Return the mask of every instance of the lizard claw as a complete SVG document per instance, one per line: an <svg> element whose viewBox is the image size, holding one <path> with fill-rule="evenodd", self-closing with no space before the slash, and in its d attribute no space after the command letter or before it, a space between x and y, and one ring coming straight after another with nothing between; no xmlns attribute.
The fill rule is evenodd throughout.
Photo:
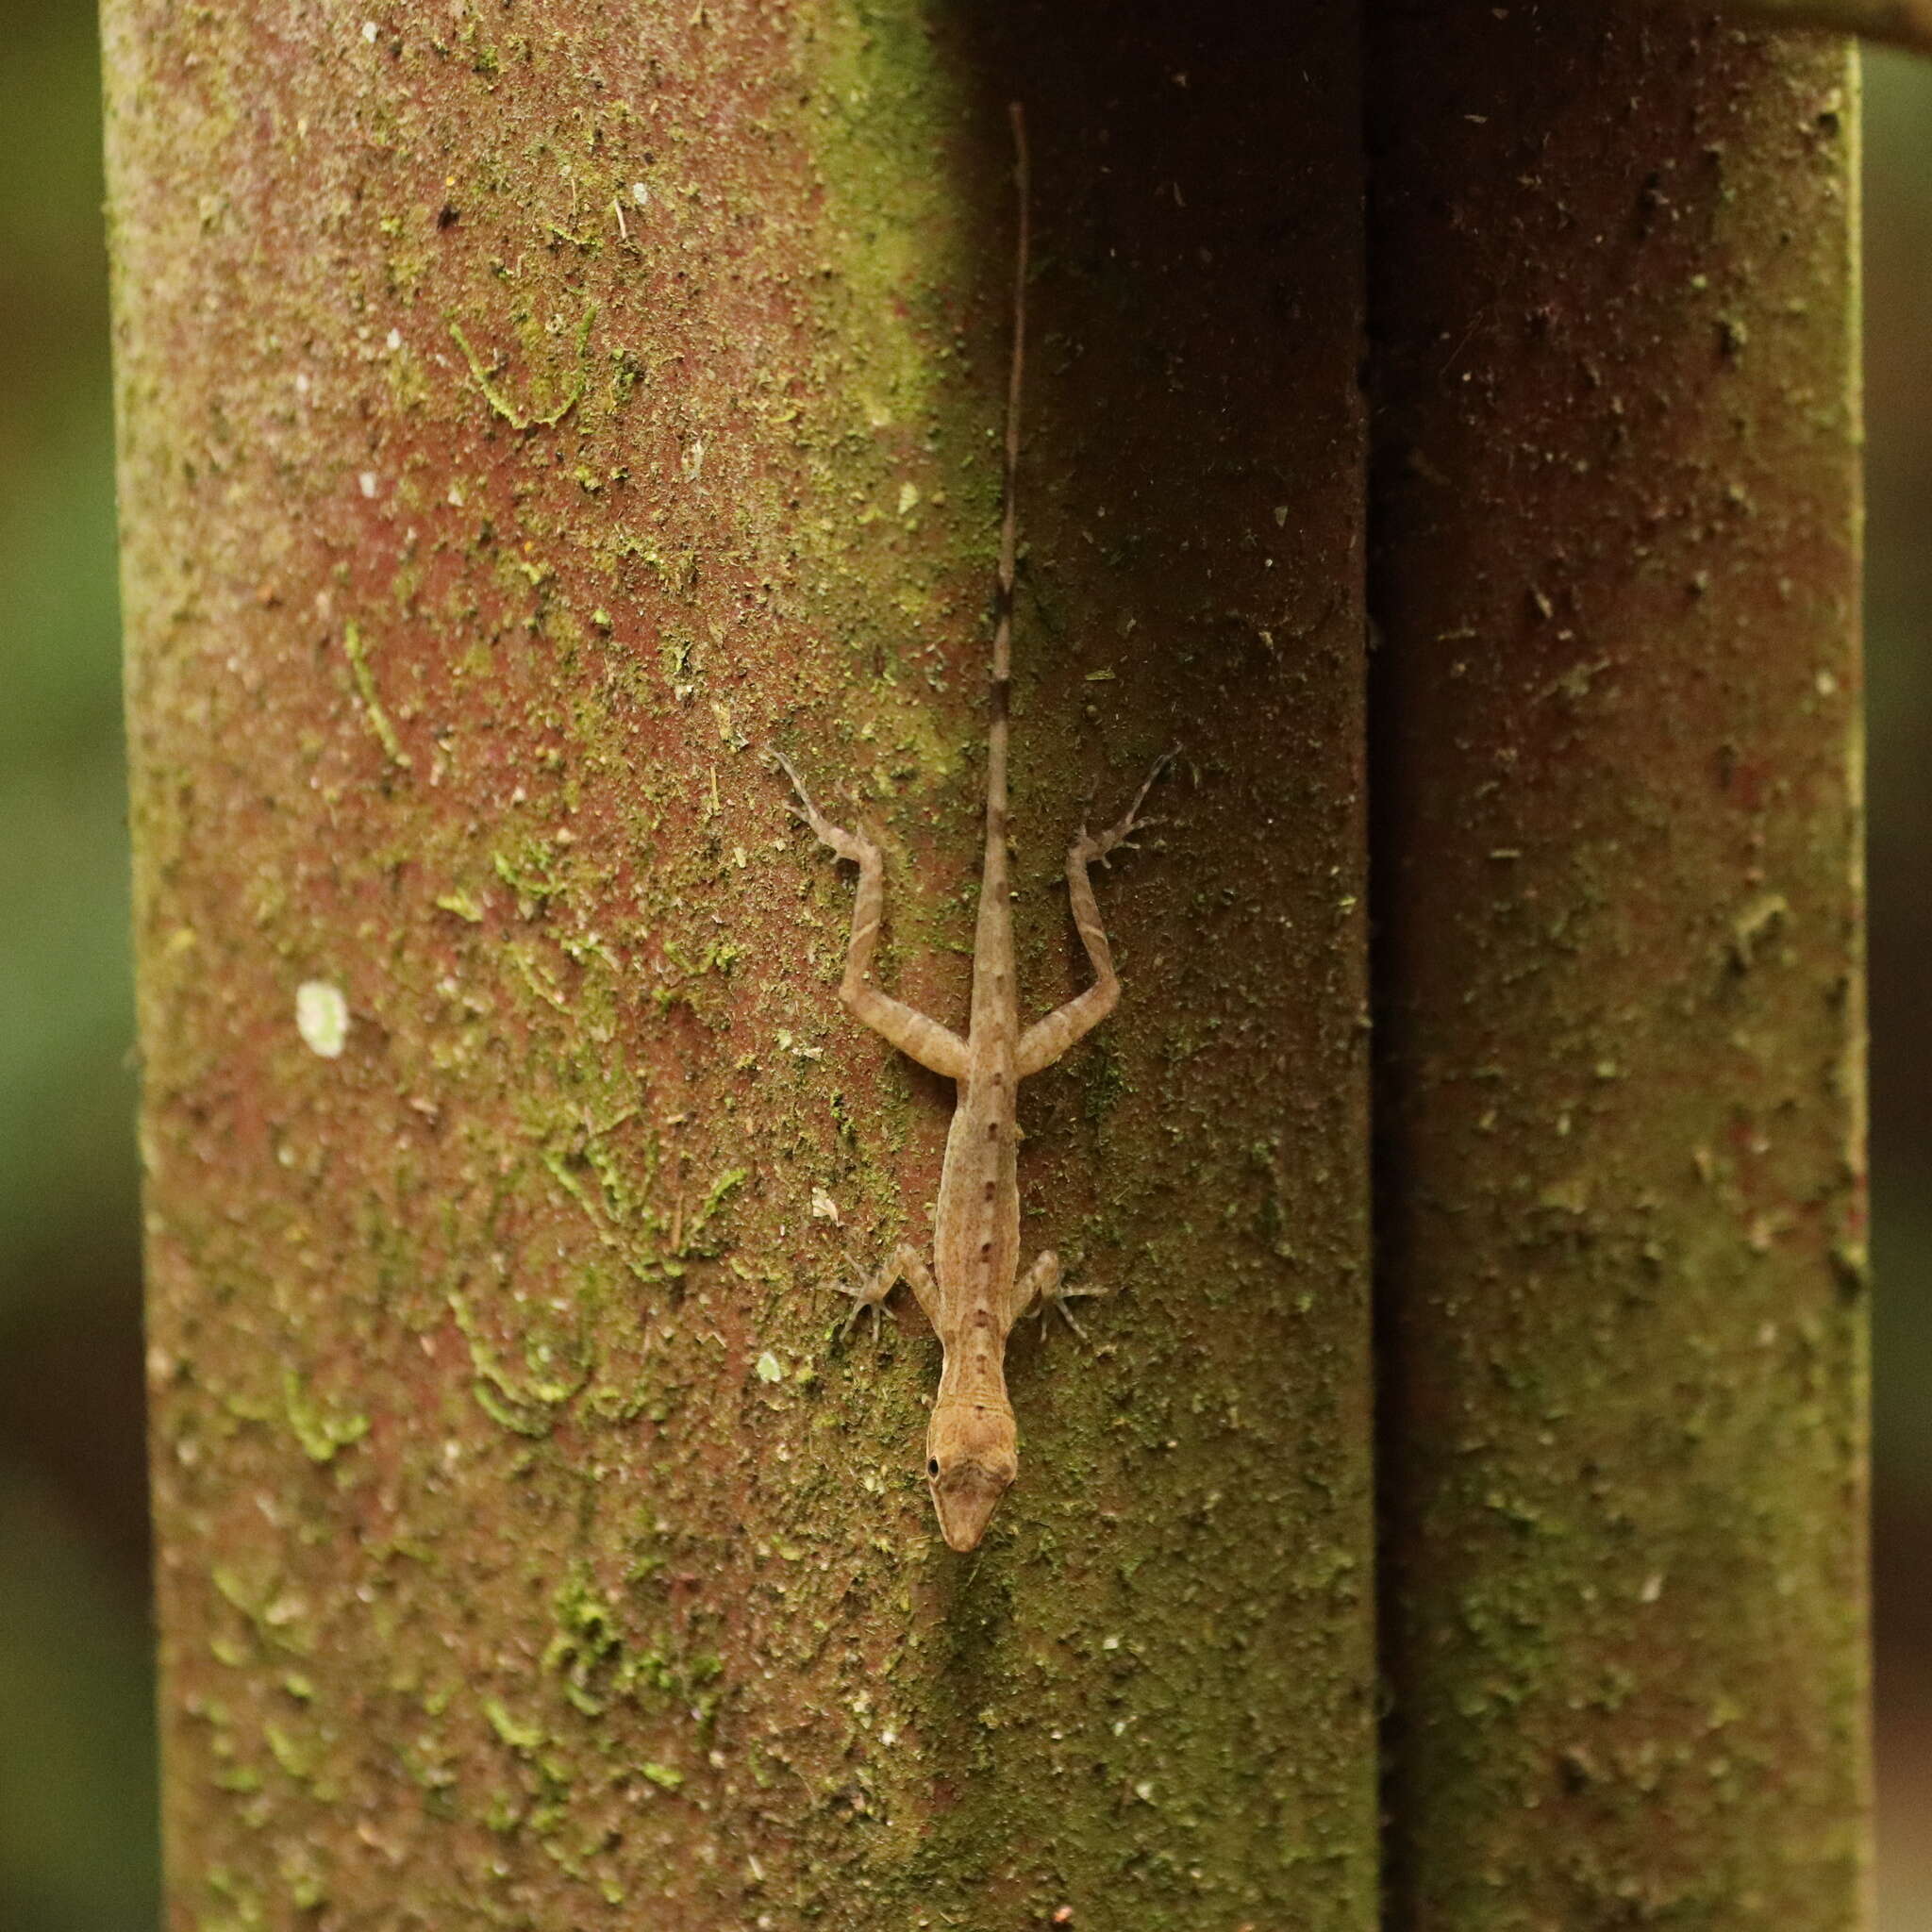
<svg viewBox="0 0 1932 1932"><path fill-rule="evenodd" d="M1110 855L1117 850L1140 851L1141 847L1134 841L1136 834L1162 823L1158 817L1141 817L1140 808L1152 787L1178 754L1172 749L1162 754L1149 772L1125 813L1115 824L1096 837L1090 832L1083 822L1069 856L1078 863L1108 865Z"/></svg>
<svg viewBox="0 0 1932 1932"><path fill-rule="evenodd" d="M788 758L774 747L766 747L769 758L787 777L795 794L794 800L789 802L789 809L798 818L817 830L823 817L814 804L803 780Z"/></svg>
<svg viewBox="0 0 1932 1932"><path fill-rule="evenodd" d="M1062 1298L1056 1297L1052 1304L1058 1310L1069 1327L1082 1342L1089 1342L1091 1339L1084 1328L1072 1314Z"/></svg>
<svg viewBox="0 0 1932 1932"><path fill-rule="evenodd" d="M1048 1307L1056 1309L1072 1331L1084 1342L1091 1342L1082 1325L1073 1315L1067 1304L1073 1298L1104 1298L1111 1294L1112 1289L1097 1286L1070 1286L1061 1284L1040 1295L1031 1312L1043 1322Z"/></svg>
<svg viewBox="0 0 1932 1932"><path fill-rule="evenodd" d="M874 1349L878 1347L882 1334L884 1297L874 1293L870 1286L856 1286L843 1282L829 1282L821 1285L824 1291L835 1292L850 1297L854 1304L839 1329L839 1340L841 1344L848 1339L854 1326L869 1311L874 1319Z"/></svg>

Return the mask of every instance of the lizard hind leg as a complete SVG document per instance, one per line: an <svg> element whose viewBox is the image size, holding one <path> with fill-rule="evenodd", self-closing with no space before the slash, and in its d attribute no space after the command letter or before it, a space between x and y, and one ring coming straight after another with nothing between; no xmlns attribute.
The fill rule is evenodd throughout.
<svg viewBox="0 0 1932 1932"><path fill-rule="evenodd" d="M807 824L820 841L839 856L864 868L881 865L880 855L872 841L831 822L815 804L794 766L783 754L774 749L770 755L791 784L795 794L794 815Z"/></svg>
<svg viewBox="0 0 1932 1932"><path fill-rule="evenodd" d="M859 878L845 961L840 983L840 999L861 1022L930 1071L957 1079L965 1077L970 1058L966 1041L944 1025L883 991L871 977L883 918L884 872L882 852L873 841L831 823L813 802L797 772L784 756L774 749L771 756L790 779L798 799L793 811L834 854L858 865Z"/></svg>
<svg viewBox="0 0 1932 1932"><path fill-rule="evenodd" d="M1024 1079L1050 1066L1111 1013L1120 998L1121 985L1099 912L1089 868L1096 861L1105 862L1111 852L1131 845L1132 833L1153 822L1140 816L1147 792L1175 756L1171 751L1157 760L1123 818L1097 836L1082 829L1069 848L1065 871L1074 924L1095 975L1093 985L1025 1029L1016 1050L1016 1073Z"/></svg>
<svg viewBox="0 0 1932 1932"><path fill-rule="evenodd" d="M1158 822L1142 816L1141 809L1150 791L1177 755L1171 749L1157 759L1121 819L1098 835L1090 834L1084 827L1073 843L1073 854L1078 854L1085 863L1098 861L1105 864L1112 852L1118 849L1136 849L1131 842L1135 833Z"/></svg>

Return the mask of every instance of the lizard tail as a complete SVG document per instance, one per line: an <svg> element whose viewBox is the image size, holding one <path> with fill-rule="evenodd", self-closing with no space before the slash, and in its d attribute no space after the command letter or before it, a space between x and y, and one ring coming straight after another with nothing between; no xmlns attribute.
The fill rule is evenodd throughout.
<svg viewBox="0 0 1932 1932"><path fill-rule="evenodd" d="M1015 182L1018 216L1012 309L1012 340L1005 428L1002 526L995 600L995 627L991 666L987 828L989 859L997 848L1003 873L1008 803L1007 760L1010 675L1010 653L1017 546L1017 483L1020 451L1020 417L1024 358L1025 300L1030 242L1030 193L1029 160L1023 109L1018 102L1008 105L1015 157Z"/></svg>

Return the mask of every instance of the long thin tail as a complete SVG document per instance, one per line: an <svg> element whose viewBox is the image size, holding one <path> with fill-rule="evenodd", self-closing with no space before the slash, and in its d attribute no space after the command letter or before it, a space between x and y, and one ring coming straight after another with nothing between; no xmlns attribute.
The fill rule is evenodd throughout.
<svg viewBox="0 0 1932 1932"><path fill-rule="evenodd" d="M987 810L988 863L1004 874L1005 829L1008 807L1007 763L1010 677L1010 652L1017 543L1017 481L1020 449L1020 418L1024 350L1025 299L1029 252L1029 165L1024 116L1020 103L1011 103L1009 112L1015 154L1015 176L1018 214L1012 316L1012 341L1006 422L1003 485L1004 506L995 602L995 623L991 672Z"/></svg>

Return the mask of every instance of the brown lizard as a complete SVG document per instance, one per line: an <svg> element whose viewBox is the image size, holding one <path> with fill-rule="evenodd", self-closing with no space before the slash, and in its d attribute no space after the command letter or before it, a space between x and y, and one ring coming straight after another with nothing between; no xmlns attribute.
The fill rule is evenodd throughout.
<svg viewBox="0 0 1932 1932"><path fill-rule="evenodd" d="M1120 984L1090 880L1089 866L1124 844L1140 824L1139 808L1168 758L1159 759L1120 823L1095 837L1083 828L1068 849L1066 874L1074 919L1095 974L1091 987L1023 1031L1019 1020L1007 845L1009 667L1016 550L1016 493L1028 242L1027 158L1022 111L1012 108L1019 214L1012 346L1006 423L1004 504L991 673L984 857L974 953L971 1015L965 1038L882 991L871 978L883 908L883 864L877 844L825 819L788 760L777 758L797 792L802 817L823 842L860 870L840 998L857 1017L922 1065L958 1083L936 1208L931 1268L910 1243L901 1243L867 1285L842 1289L858 1301L847 1323L879 1307L901 1279L908 1283L942 1344L943 1365L927 1434L926 1473L943 1538L958 1552L976 1547L1001 1497L1017 1474L1017 1427L1003 1376L1006 1341L1017 1319L1056 1306L1072 1325L1067 1298L1106 1291L1066 1286L1057 1254L1045 1250L1020 1274L1016 1091L1019 1081L1050 1066L1115 1008Z"/></svg>

